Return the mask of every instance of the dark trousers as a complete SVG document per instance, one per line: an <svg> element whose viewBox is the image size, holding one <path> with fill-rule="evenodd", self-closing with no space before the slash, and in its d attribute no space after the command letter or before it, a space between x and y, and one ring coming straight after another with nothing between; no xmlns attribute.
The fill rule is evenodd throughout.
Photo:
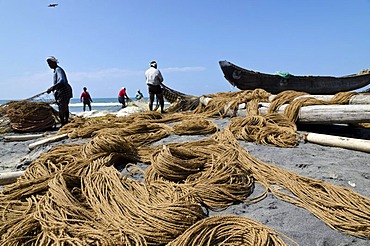
<svg viewBox="0 0 370 246"><path fill-rule="evenodd" d="M125 108L126 107L126 103L125 98L124 96L119 96L121 97L118 97L119 104L120 102L122 104L122 108Z"/></svg>

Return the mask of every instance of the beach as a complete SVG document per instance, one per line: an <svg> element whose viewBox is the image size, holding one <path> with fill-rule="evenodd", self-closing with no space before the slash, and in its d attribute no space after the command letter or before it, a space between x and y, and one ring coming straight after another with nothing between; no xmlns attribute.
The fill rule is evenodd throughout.
<svg viewBox="0 0 370 246"><path fill-rule="evenodd" d="M242 146L252 155L262 161L296 173L303 176L323 181L350 189L359 194L369 198L370 188L369 153L333 147L322 146L310 143L300 142L298 146L293 148L283 148L239 141ZM363 239L334 230L308 211L278 199L269 193L266 198L257 203L248 205L244 203L235 204L222 211L210 211L209 216L225 214L231 214L246 217L257 221L291 238L300 245L369 245L369 239ZM28 148L29 144L36 142L38 139L16 142L2 139L0 150L0 167L3 172L7 172L26 169L29 164L43 153L48 152L53 146L72 143L82 144L88 140L84 139L67 139L39 146L32 150ZM171 143L194 141L209 137L208 135L200 135L182 136L173 134L153 144L157 145L165 145ZM212 119L215 124L221 129L228 125L230 119ZM261 187L257 185L253 195L261 191ZM370 133L366 130L362 130L363 137ZM145 169L147 165L138 162L138 165ZM52 135L57 132L48 132ZM125 170L121 170L124 175Z"/></svg>

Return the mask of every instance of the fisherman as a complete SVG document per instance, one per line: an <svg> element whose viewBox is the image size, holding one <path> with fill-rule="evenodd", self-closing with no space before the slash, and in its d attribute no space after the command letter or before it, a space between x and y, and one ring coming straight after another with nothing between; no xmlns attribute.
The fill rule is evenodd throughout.
<svg viewBox="0 0 370 246"><path fill-rule="evenodd" d="M159 101L161 108L161 113L165 113L164 108L164 102L161 84L163 82L163 78L161 72L157 69L157 65L156 61L151 61L150 63L150 67L145 73L146 81L147 87L148 85L149 99L149 110L152 111L153 109L154 96L156 96Z"/></svg>
<svg viewBox="0 0 370 246"><path fill-rule="evenodd" d="M91 111L91 102L93 102L91 97L86 87L83 87L83 92L82 92L80 97L80 101L83 102L83 110L84 112L86 108L86 104L89 108L89 111Z"/></svg>
<svg viewBox="0 0 370 246"><path fill-rule="evenodd" d="M50 68L54 70L53 82L53 86L47 89L47 93L54 92L54 96L57 104L58 105L60 122L62 126L68 123L69 115L69 102L73 95L72 92L72 88L68 82L67 77L65 72L58 64L58 60L53 56L49 56L46 60Z"/></svg>
<svg viewBox="0 0 370 246"><path fill-rule="evenodd" d="M141 93L140 89L138 89L136 95L135 96L136 100L139 100L143 98L143 94Z"/></svg>
<svg viewBox="0 0 370 246"><path fill-rule="evenodd" d="M122 104L122 108L125 108L126 106L126 99L129 100L128 96L127 95L126 88L124 87L122 87L118 94L118 101Z"/></svg>

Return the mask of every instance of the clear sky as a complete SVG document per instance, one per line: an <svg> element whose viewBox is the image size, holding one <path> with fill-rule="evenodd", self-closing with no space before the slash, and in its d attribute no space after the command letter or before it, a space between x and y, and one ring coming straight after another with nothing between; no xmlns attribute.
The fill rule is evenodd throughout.
<svg viewBox="0 0 370 246"><path fill-rule="evenodd" d="M144 74L151 60L156 60L164 78L164 83L171 88L187 94L200 95L218 92L235 91L225 79L217 61L226 60L245 68L267 73L285 71L295 75L329 75L338 76L356 73L365 68L370 68L370 0L189 0L185 1L169 0L148 1L144 0L0 0L0 99L24 99L44 91L52 85L52 70L47 66L46 57L52 55L59 59L59 64L66 72L70 83L74 90L74 97L78 97L85 85L93 97L116 97L120 88L126 86L129 96L133 96L138 88L147 96ZM56 8L48 8L49 3L59 3Z"/></svg>

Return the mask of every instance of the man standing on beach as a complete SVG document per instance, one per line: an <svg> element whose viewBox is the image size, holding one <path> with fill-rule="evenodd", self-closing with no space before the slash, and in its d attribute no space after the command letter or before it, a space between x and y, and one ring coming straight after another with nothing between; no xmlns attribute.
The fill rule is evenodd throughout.
<svg viewBox="0 0 370 246"><path fill-rule="evenodd" d="M152 61L151 63L150 61L150 68L145 72L146 82L146 83L148 87L149 97L149 110L152 111L153 109L154 96L156 96L160 103L161 109L161 113L165 113L164 108L164 102L161 84L163 82L163 78L161 72L157 69L157 65L156 61Z"/></svg>
<svg viewBox="0 0 370 246"><path fill-rule="evenodd" d="M125 108L126 106L126 101L124 100L128 99L127 100L129 99L127 94L126 89L125 87L122 87L118 94L118 101L122 104L122 108Z"/></svg>
<svg viewBox="0 0 370 246"><path fill-rule="evenodd" d="M57 104L58 105L60 122L62 126L68 123L69 115L69 106L70 98L72 98L72 88L68 82L67 77L65 72L58 64L58 60L53 56L49 56L46 60L50 68L54 69L53 84L47 91L47 93L54 92L54 96Z"/></svg>
<svg viewBox="0 0 370 246"><path fill-rule="evenodd" d="M91 97L86 87L83 87L83 92L82 92L80 97L80 101L83 102L83 110L84 112L86 108L86 104L89 108L89 111L91 111L91 102L93 102Z"/></svg>

